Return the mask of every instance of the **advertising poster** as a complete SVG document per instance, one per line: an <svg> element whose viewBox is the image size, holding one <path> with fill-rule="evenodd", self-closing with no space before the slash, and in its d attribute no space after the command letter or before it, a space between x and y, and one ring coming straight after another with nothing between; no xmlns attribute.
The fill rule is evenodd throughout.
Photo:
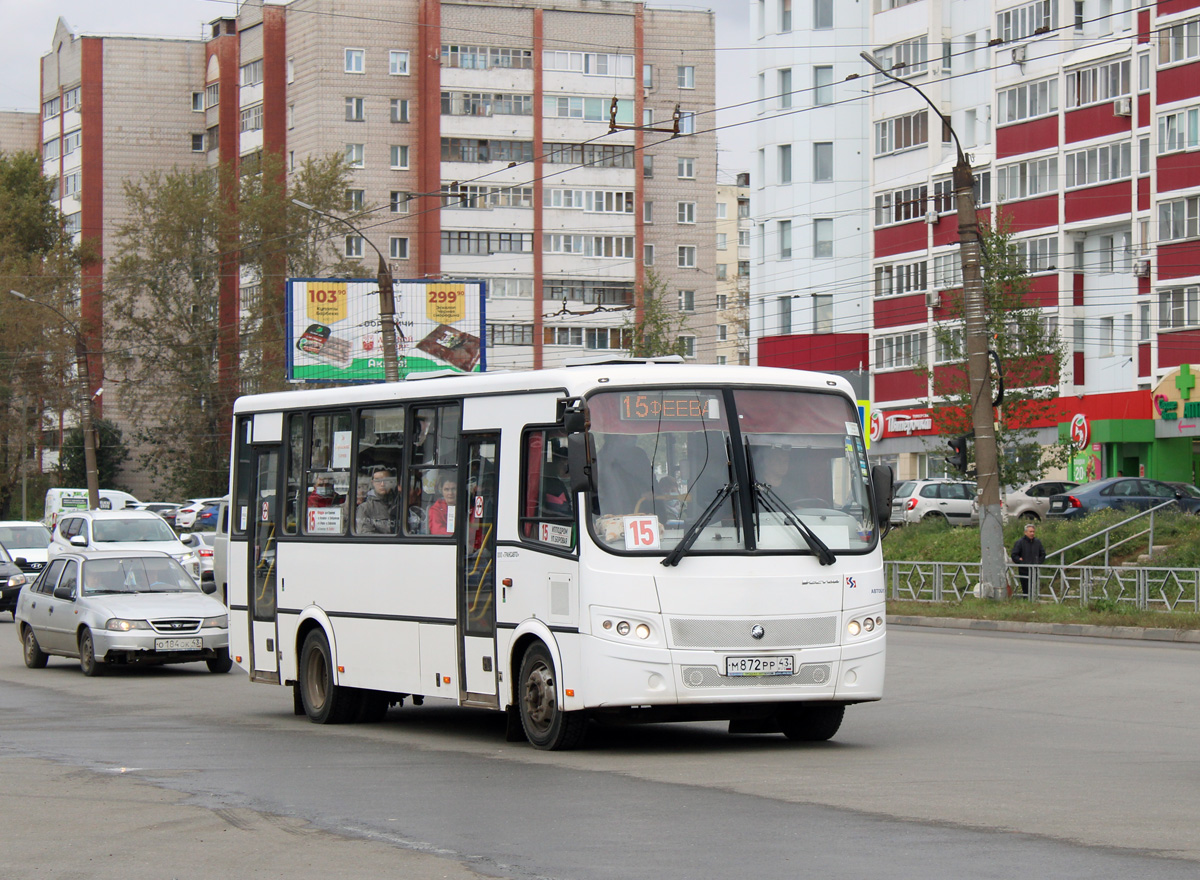
<svg viewBox="0 0 1200 880"><path fill-rule="evenodd" d="M288 379L296 382L384 382L384 363L377 280L372 279L291 279L288 283ZM450 369L464 372L486 370L485 288L483 281L395 281L394 286L397 362L401 379L411 373Z"/></svg>

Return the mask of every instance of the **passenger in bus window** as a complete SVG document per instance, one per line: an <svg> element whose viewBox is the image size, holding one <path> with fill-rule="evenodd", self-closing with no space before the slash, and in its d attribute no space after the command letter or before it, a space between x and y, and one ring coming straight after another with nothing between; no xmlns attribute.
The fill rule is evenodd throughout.
<svg viewBox="0 0 1200 880"><path fill-rule="evenodd" d="M345 500L345 496L337 493L332 475L325 474L315 476L313 489L308 498L308 507L329 507L342 504Z"/></svg>
<svg viewBox="0 0 1200 880"><path fill-rule="evenodd" d="M376 467L371 475L370 490L367 498L357 507L355 521L355 532L361 535L378 534L395 535L398 529L399 511L399 495L397 491L397 479L395 473L384 467Z"/></svg>
<svg viewBox="0 0 1200 880"><path fill-rule="evenodd" d="M450 535L454 533L455 517L455 505L457 497L457 477L452 473L442 477L439 481L440 496L429 509L428 513L429 535Z"/></svg>

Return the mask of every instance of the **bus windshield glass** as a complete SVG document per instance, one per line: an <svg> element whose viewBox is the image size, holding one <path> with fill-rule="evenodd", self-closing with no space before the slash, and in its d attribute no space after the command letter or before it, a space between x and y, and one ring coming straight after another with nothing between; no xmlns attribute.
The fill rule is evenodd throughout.
<svg viewBox="0 0 1200 880"><path fill-rule="evenodd" d="M704 522L688 553L757 551L814 553L813 534L834 553L865 551L874 545L867 459L856 407L842 395L780 388L742 389L617 390L592 394L588 399L596 492L591 507L591 529L602 546L617 551L665 553L673 549L697 522Z"/></svg>

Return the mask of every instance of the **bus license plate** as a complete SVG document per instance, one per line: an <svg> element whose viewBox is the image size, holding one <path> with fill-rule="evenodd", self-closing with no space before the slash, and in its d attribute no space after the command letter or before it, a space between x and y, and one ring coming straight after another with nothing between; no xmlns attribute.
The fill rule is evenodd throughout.
<svg viewBox="0 0 1200 880"><path fill-rule="evenodd" d="M790 655L774 655L770 656L744 657L726 657L726 676L732 677L749 676L782 675L794 675L794 657Z"/></svg>
<svg viewBox="0 0 1200 880"><path fill-rule="evenodd" d="M196 650L202 649L202 638L159 638L155 640L155 651L173 651Z"/></svg>

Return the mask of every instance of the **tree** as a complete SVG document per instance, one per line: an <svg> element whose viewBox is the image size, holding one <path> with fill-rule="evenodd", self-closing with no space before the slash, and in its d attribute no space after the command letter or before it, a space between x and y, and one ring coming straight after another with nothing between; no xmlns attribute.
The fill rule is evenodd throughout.
<svg viewBox="0 0 1200 880"><path fill-rule="evenodd" d="M61 318L35 303L51 306L69 320L78 320L76 300L80 267L85 251L74 244L52 199L56 191L54 179L43 176L41 160L32 152L0 153L0 279L0 319L5 329L0 345L0 510L6 507L22 477L32 467L42 431L57 427L57 414L70 408L77 388L74 372L75 335ZM24 302L7 294L15 289L36 302Z"/></svg>
<svg viewBox="0 0 1200 880"><path fill-rule="evenodd" d="M671 310L667 300L667 286L665 280L652 270L647 270L643 296L643 306L640 315L631 320L627 319L623 325L629 336L628 354L633 357L646 358L673 355L683 356L687 354L686 345L680 334L688 329L685 317Z"/></svg>
<svg viewBox="0 0 1200 880"><path fill-rule="evenodd" d="M100 419L93 422L98 441L96 447L99 484L101 488L120 488L116 482L122 466L130 458L121 430L111 421ZM60 485L68 487L86 487L86 472L84 458L83 431L79 426L65 433L56 470Z"/></svg>
<svg viewBox="0 0 1200 880"><path fill-rule="evenodd" d="M1047 320L1033 298L1027 268L1030 259L1013 239L1006 220L997 212L997 225L981 224L984 310L989 349L993 352L993 385L998 387L1002 380L1004 392L996 438L1000 454L1000 485L1013 486L1041 477L1050 466L1065 466L1071 457L1070 443L1062 440L1044 448L1037 440L1035 424L1055 415L1059 380L1069 355L1054 323ZM939 436L938 451L945 452L945 438L972 432L971 404L967 379L963 300L960 290L944 299L943 316L934 325L937 367L924 366L925 373L932 376L933 399L928 401Z"/></svg>
<svg viewBox="0 0 1200 880"><path fill-rule="evenodd" d="M311 214L289 203L289 181L277 159L267 158L257 168L244 160L240 175L230 168L154 172L124 185L128 219L118 228L106 285L108 354L124 411L138 415L132 438L140 448L138 463L170 492L186 496L219 494L227 487L230 414L233 394L242 388L271 389L284 387L284 280L293 270L309 274L347 268L331 245L329 232L318 240ZM348 174L343 157L305 161L292 179L290 193L324 210L335 211L342 207ZM221 314L221 278L237 271L243 298L238 312Z"/></svg>

